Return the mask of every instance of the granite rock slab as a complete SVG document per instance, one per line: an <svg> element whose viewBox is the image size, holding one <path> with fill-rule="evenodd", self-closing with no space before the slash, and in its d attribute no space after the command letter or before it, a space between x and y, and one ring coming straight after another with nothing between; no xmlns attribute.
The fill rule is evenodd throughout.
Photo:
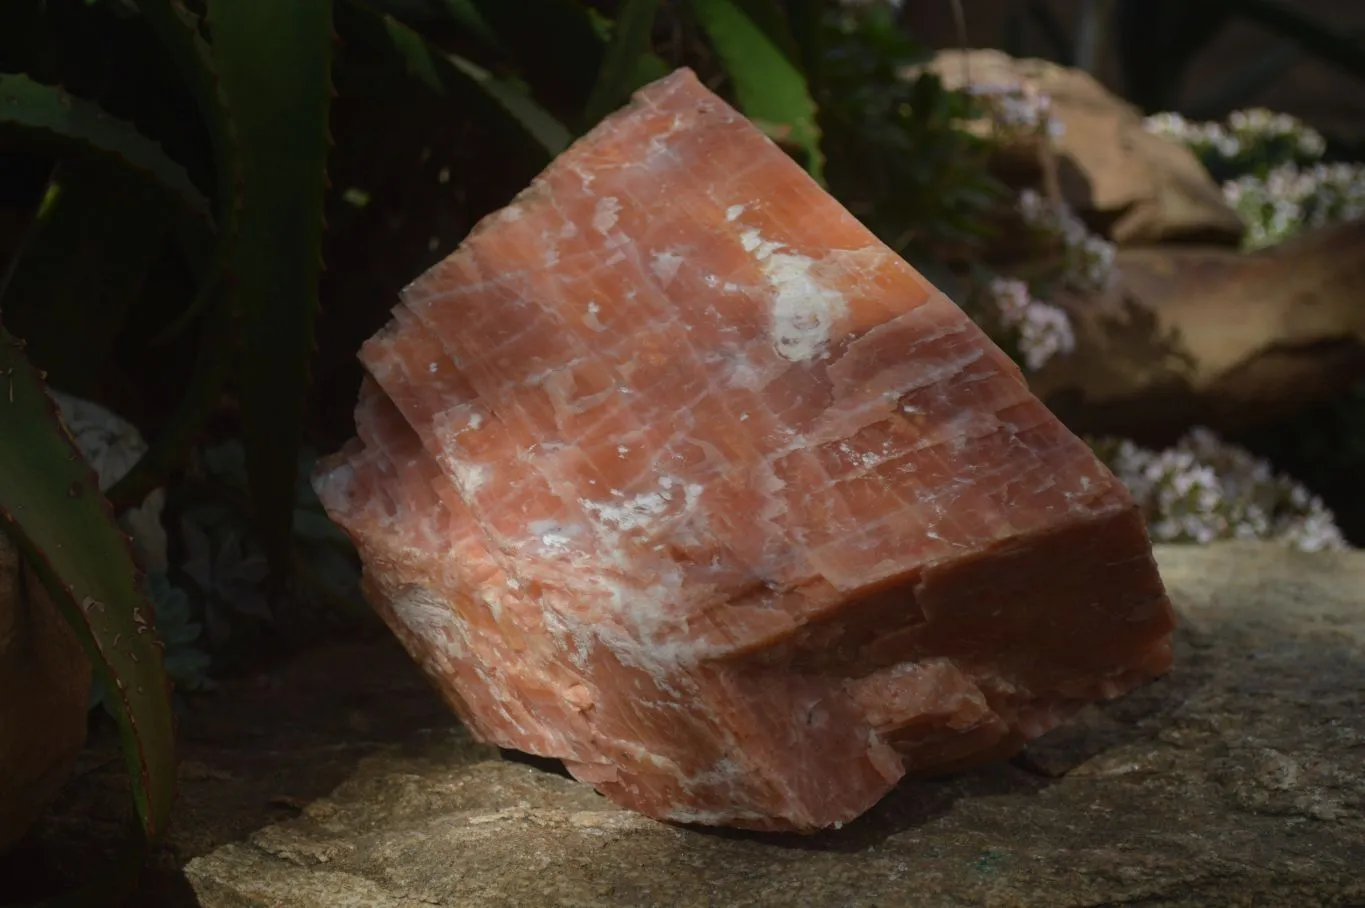
<svg viewBox="0 0 1365 908"><path fill-rule="evenodd" d="M554 769L506 758L455 727L433 728L366 756L348 780L286 821L265 827L189 862L183 869L203 908L394 906L867 906L1347 906L1365 900L1365 553L1298 553L1272 543L1224 543L1204 548L1157 547L1157 559L1179 616L1173 673L1117 701L1088 708L1067 724L1030 744L1021 756L944 778L905 782L856 823L817 835L768 834L674 826L622 809Z"/></svg>

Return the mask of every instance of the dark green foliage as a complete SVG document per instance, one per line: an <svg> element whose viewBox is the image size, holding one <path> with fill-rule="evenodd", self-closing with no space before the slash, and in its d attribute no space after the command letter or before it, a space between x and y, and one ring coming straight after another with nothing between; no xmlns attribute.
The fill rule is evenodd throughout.
<svg viewBox="0 0 1365 908"><path fill-rule="evenodd" d="M80 155L117 161L131 173L159 183L179 197L181 202L197 212L207 212L205 200L181 165L167 156L156 144L143 136L129 123L110 116L100 107L55 87L39 84L23 74L0 74L0 136L23 142L29 148L42 151L51 148L59 153L70 148Z"/></svg>
<svg viewBox="0 0 1365 908"><path fill-rule="evenodd" d="M590 126L624 103L633 91L656 76L648 64L640 65L652 55L652 30L660 0L623 0L612 38L598 72L592 93L586 104L583 121Z"/></svg>
<svg viewBox="0 0 1365 908"><path fill-rule="evenodd" d="M232 666L271 635L278 635L280 612L263 593L267 564L262 536L252 518L247 464L242 444L234 440L206 447L200 459L200 470L180 484L169 504L173 574L190 595L190 614L205 627L204 648L223 666ZM342 614L358 612L364 605L359 595L359 563L344 533L327 518L309 480L317 461L314 452L305 449L298 457L295 487L290 501L293 532L289 549L290 585L281 605L296 609L315 606Z"/></svg>
<svg viewBox="0 0 1365 908"><path fill-rule="evenodd" d="M142 291L167 234L167 199L123 170L85 159L76 159L57 169L28 237L23 256L17 259L4 295L5 325L19 336L31 339L28 355L46 371L50 381L73 393L88 395L96 391L100 373L114 350L130 308Z"/></svg>
<svg viewBox="0 0 1365 908"><path fill-rule="evenodd" d="M606 44L583 3L573 0L469 0L507 51L506 61L531 85L535 86L537 99L550 110L567 120L585 109L606 56Z"/></svg>
<svg viewBox="0 0 1365 908"><path fill-rule="evenodd" d="M331 98L332 0L208 0L208 19L218 72L242 162L240 178L241 219L230 268L231 291L241 312L243 351L237 388L257 522L273 565L282 570L292 528L289 498L295 486L297 453L301 447L314 339L322 228L322 209L329 145L328 112Z"/></svg>
<svg viewBox="0 0 1365 908"><path fill-rule="evenodd" d="M412 86L412 79L425 89L459 104L471 105L493 119L510 118L523 135L508 134L511 141L532 139L547 160L567 147L572 138L568 130L533 99L523 87L496 76L462 56L443 52L393 16L375 14L361 4L345 3L337 7L337 28L344 47L341 78L356 77L356 83L348 83L342 88L374 93L377 99ZM371 79L382 80L376 88ZM393 76L406 77L395 83Z"/></svg>
<svg viewBox="0 0 1365 908"><path fill-rule="evenodd" d="M819 97L832 192L886 242L913 260L958 258L953 250L971 246L988 233L986 214L1003 199L1004 187L986 172L990 144L962 128L961 123L981 114L972 97L945 90L937 77L929 73L906 79L905 70L928 59L929 53L910 39L896 26L891 9L874 3L864 10L831 12L823 22L824 86Z"/></svg>
<svg viewBox="0 0 1365 908"><path fill-rule="evenodd" d="M166 671L178 691L196 691L209 688L213 685L208 673L212 661L202 645L203 626L195 619L194 611L190 598L185 590L172 584L165 573L160 572L147 575L145 586L147 595L154 605L156 633L164 645L164 663Z"/></svg>
<svg viewBox="0 0 1365 908"><path fill-rule="evenodd" d="M234 127L209 45L202 35L201 21L177 0L142 0L140 7L149 31L156 35L185 84L189 84L202 129L210 136L210 151L203 169L215 174L216 224L212 238L198 238L192 231L179 234L188 248L199 286L181 318L167 329L177 334L188 318L199 318L200 327L197 353L183 393L143 459L108 494L117 509L142 500L185 456L207 420L228 379L239 317L230 292L229 270L240 223L242 163Z"/></svg>
<svg viewBox="0 0 1365 908"><path fill-rule="evenodd" d="M24 355L22 342L0 327L0 529L10 535L38 575L78 636L114 706L112 711L120 729L143 841L152 842L166 829L175 790L175 736L160 640L155 633L153 612L139 585L130 550L91 468L85 463L59 421L39 375Z"/></svg>
<svg viewBox="0 0 1365 908"><path fill-rule="evenodd" d="M800 151L807 169L815 179L824 182L824 156L815 105L795 54L795 45L781 11L774 3L755 0L691 0L690 9L706 33L733 83L734 92L741 109L773 138Z"/></svg>

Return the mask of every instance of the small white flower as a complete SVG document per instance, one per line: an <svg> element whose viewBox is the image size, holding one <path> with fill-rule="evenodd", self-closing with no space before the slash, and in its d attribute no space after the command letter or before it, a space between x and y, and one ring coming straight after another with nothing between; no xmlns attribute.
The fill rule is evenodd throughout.
<svg viewBox="0 0 1365 908"><path fill-rule="evenodd" d="M1050 202L1033 189L1026 189L1020 192L1016 203L1018 211L1026 224L1059 241L1063 245L1064 263L1064 281L1080 292L1098 292L1107 289L1112 281L1116 249L1113 244L1101 237L1090 232L1083 222L1065 202Z"/></svg>
<svg viewBox="0 0 1365 908"><path fill-rule="evenodd" d="M1278 539L1306 551L1348 547L1332 515L1320 499L1288 477L1275 475L1270 465L1244 449L1224 442L1207 428L1196 427L1171 448L1158 452L1144 449L1126 440L1096 446L1115 475L1124 483L1146 515L1151 536L1156 541L1204 544L1217 539Z"/></svg>
<svg viewBox="0 0 1365 908"><path fill-rule="evenodd" d="M1058 307L1033 299L1026 283L1018 279L996 278L989 283L988 291L994 303L1000 322L1007 328L1017 332L1019 350L1029 371L1036 371L1057 355L1067 355L1074 351L1075 345L1074 331L1066 312Z"/></svg>
<svg viewBox="0 0 1365 908"><path fill-rule="evenodd" d="M1015 137L1036 136L1050 140L1065 134L1064 124L1051 115L1051 98L1031 83L1023 82L973 83L964 90L982 101L1000 139L1007 141Z"/></svg>
<svg viewBox="0 0 1365 908"><path fill-rule="evenodd" d="M1174 113L1157 113L1146 118L1144 124L1148 131L1185 145L1200 156L1212 155L1230 163L1242 157L1252 157L1274 146L1284 147L1287 143L1300 159L1315 160L1323 154L1326 144L1320 133L1293 117L1260 108L1231 112L1226 123L1189 121Z"/></svg>
<svg viewBox="0 0 1365 908"><path fill-rule="evenodd" d="M1224 197L1243 219L1249 230L1244 244L1252 250L1277 244L1305 227L1320 227L1365 216L1365 165L1338 163L1334 164L1316 164L1306 169L1289 163L1271 170L1264 178L1249 174L1223 184Z"/></svg>

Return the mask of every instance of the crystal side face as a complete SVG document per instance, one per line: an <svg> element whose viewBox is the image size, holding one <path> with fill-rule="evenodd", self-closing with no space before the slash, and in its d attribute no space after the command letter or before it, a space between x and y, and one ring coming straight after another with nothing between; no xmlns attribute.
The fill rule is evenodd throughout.
<svg viewBox="0 0 1365 908"><path fill-rule="evenodd" d="M352 536L365 563L365 594L459 716L481 740L565 761L573 775L624 806L664 820L775 830L818 830L857 818L906 775L954 769L1007 755L1093 700L1115 697L1169 670L1173 616L1135 503L1107 469L1031 395L1018 369L959 308L878 240L749 122L682 69L652 84L562 155L508 206L484 219L457 250L406 288L390 323L359 352L367 373L356 410L357 437L322 463L313 481L330 516Z"/></svg>

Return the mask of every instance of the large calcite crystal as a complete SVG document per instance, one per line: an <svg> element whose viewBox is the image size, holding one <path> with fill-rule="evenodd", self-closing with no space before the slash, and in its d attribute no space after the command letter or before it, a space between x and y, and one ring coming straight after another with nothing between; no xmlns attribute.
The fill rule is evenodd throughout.
<svg viewBox="0 0 1365 908"><path fill-rule="evenodd" d="M365 344L356 438L324 463L313 480L329 513L357 542L370 600L473 733L489 743L562 759L572 773L616 802L661 819L766 829L816 830L858 817L907 774L940 772L1007 755L1094 699L1114 697L1169 670L1173 618L1140 516L1122 485L1030 393L1018 369L957 307L869 232L748 121L682 69L652 84L561 156L507 207L483 220L459 249L408 287L390 325Z"/></svg>

